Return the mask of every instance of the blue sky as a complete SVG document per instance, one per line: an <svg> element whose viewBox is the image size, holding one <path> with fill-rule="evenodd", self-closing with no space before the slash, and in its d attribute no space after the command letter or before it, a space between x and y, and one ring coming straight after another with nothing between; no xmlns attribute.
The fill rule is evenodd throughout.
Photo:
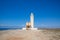
<svg viewBox="0 0 60 40"><path fill-rule="evenodd" d="M49 27L53 28L57 27L55 28L60 28L60 0L0 0L0 26L21 26L19 27L25 26L26 22L29 22L30 20L30 13L33 12L34 13L35 21L34 19L35 25L37 27L45 26L42 28L46 27L50 28Z"/></svg>

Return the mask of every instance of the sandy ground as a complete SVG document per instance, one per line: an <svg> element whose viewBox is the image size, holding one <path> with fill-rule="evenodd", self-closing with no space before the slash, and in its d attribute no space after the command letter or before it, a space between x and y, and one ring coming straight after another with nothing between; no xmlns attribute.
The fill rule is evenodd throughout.
<svg viewBox="0 0 60 40"><path fill-rule="evenodd" d="M4 31L0 31L0 40L60 40L60 30L6 30Z"/></svg>

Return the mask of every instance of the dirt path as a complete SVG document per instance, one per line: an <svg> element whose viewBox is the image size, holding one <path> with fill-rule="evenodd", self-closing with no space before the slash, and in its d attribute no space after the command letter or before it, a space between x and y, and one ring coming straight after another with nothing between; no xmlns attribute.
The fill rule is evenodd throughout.
<svg viewBox="0 0 60 40"><path fill-rule="evenodd" d="M41 30L9 30L7 31L0 31L0 40L60 40L60 32L51 31Z"/></svg>

